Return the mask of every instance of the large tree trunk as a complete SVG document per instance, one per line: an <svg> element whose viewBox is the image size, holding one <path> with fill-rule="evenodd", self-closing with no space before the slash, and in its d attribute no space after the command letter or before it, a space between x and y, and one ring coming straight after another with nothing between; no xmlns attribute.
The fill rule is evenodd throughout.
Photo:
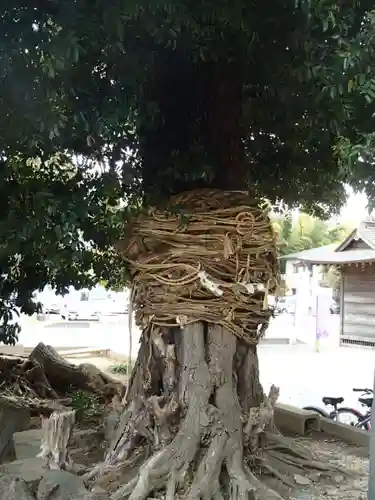
<svg viewBox="0 0 375 500"><path fill-rule="evenodd" d="M260 383L256 345L268 323L271 314L267 304L267 291L275 289L277 282L276 250L270 223L263 211L249 205L247 193L200 190L179 195L171 200L171 205L183 206L181 216L187 220L183 228L179 228L177 215L162 210L141 216L133 226L134 238L128 242L124 253L129 261L133 280L133 301L138 325L146 325L137 359L114 436L102 467L93 471L92 476L99 472L101 484L108 483L115 470L123 485L113 495L111 500L145 500L157 490L164 490L166 500L181 498L189 500L254 500L259 493L262 499L281 499L272 484L265 485L264 478L275 480L285 488L293 485L293 474L303 473L304 466L324 467L314 462L311 453L296 446L281 435L274 425L273 413L279 390L273 386L266 397Z"/></svg>
<svg viewBox="0 0 375 500"><path fill-rule="evenodd" d="M143 500L156 496L156 491L163 490L166 500L181 498L188 500L212 499L217 500L282 500L280 493L285 493L295 486L294 476L304 475L306 466L326 473L331 469L320 461L307 449L282 436L274 426L273 411L279 392L273 385L268 396L264 395L260 383L256 350L246 346L225 328L211 324L195 323L184 328L165 331L162 336L144 336L132 377L127 403L119 419L116 433L103 465L93 473L100 472L99 484L107 487L113 480L114 469L122 485L111 495L111 500Z"/></svg>
<svg viewBox="0 0 375 500"><path fill-rule="evenodd" d="M255 491L266 492L269 499L281 498L277 493L259 481L251 469L272 471L271 462L277 462L277 457L261 453L266 434L274 432L273 421L273 407L279 391L273 386L268 397L264 396L260 383L256 349L245 345L230 332L219 326L201 323L195 323L183 329L166 330L161 336L144 335L137 362L132 375L127 405L121 417L116 436L106 457L106 465L110 467L116 464L133 462L123 477L129 481L113 495L111 500L145 500L153 490L166 487L166 500L177 498L177 490L183 489L183 497L189 500L212 499L249 500ZM308 453L300 451L300 458L307 460L311 459ZM291 484L292 480L280 473L284 483ZM276 441L269 440L274 445L281 439L278 434L274 434ZM151 449L154 453L140 468ZM289 468L285 462L284 470Z"/></svg>
<svg viewBox="0 0 375 500"><path fill-rule="evenodd" d="M242 116L243 89L241 68L222 61L208 63L195 61L176 50L156 59L143 95L146 107L156 104L158 111L153 120L143 120L139 133L144 200L159 207L137 217L131 228L132 235L126 242L124 254L130 265L137 325L145 326L137 362L134 367L117 429L100 472L100 481L108 482L115 469L123 485L112 495L111 500L145 500L157 490L163 490L166 500L181 498L189 500L254 500L259 492L262 499L281 499L280 495L257 478L264 472L288 486L292 485L292 474L313 462L309 451L297 448L279 434L273 423L273 410L279 391L273 385L268 396L264 395L260 382L256 345L270 318L266 295L276 289L278 278L276 246L269 219L243 191L248 187Z"/></svg>

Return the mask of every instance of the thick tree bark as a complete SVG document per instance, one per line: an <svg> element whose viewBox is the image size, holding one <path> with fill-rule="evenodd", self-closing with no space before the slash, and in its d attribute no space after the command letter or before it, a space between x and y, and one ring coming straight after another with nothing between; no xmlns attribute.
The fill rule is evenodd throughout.
<svg viewBox="0 0 375 500"><path fill-rule="evenodd" d="M255 418L254 425L247 423L252 408L259 408L266 401L260 384L256 350L246 346L229 332L219 326L196 323L181 330L177 329L157 335L144 337L131 380L127 406L121 417L117 432L106 458L106 465L110 466L130 458L133 453L147 443L156 454L140 470L137 462L130 481L113 496L111 500L118 500L128 497L132 500L144 500L152 490L167 485L167 499L173 499L180 484L194 471L194 475L185 494L188 500L203 498L224 498L224 494L230 492L230 500L247 500L252 492L259 487L258 481L247 468L244 458L245 447L251 447L254 454L258 448L260 432L255 428L259 424L262 429L272 423L272 404L263 408L263 423Z"/></svg>
<svg viewBox="0 0 375 500"><path fill-rule="evenodd" d="M90 477L99 474L98 485L107 485L113 482L113 470L120 477L122 486L112 493L111 500L145 500L159 490L164 490L166 500L172 500L180 497L189 500L211 499L216 500L253 500L258 497L270 500L283 500L274 488L279 486L281 492L294 486L294 474L303 474L306 466L327 472L331 468L317 461L312 453L279 433L273 422L273 410L279 391L273 385L268 396L264 395L259 379L258 359L255 348L247 346L223 327L211 324L195 323L181 329L171 329L157 334L150 331L143 338L124 409L118 414L118 425L103 465L91 472ZM262 475L261 481L255 473Z"/></svg>
<svg viewBox="0 0 375 500"><path fill-rule="evenodd" d="M145 89L144 101L147 107L152 109L156 106L158 113L144 122L140 131L140 151L142 158L143 189L147 200L153 203L168 199L174 193L206 187L235 190L248 188L247 173L248 161L245 154L244 139L246 133L243 121L243 70L237 65L222 61L195 63L176 51L156 60Z"/></svg>

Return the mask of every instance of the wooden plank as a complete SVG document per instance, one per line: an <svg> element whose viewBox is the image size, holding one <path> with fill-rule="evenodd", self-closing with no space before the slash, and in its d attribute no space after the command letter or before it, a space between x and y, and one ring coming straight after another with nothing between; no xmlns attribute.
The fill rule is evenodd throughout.
<svg viewBox="0 0 375 500"><path fill-rule="evenodd" d="M344 328L343 337L351 336L353 340L357 339L358 340L362 340L366 339L374 343L375 339L374 329L373 327L369 327L349 324L346 324Z"/></svg>
<svg viewBox="0 0 375 500"><path fill-rule="evenodd" d="M352 267L345 268L343 279L343 306L341 310L341 319L342 323L341 334L341 338L346 338L351 337L351 340L355 340L375 342L375 268L371 267L364 270L361 267Z"/></svg>
<svg viewBox="0 0 375 500"><path fill-rule="evenodd" d="M367 276L371 276L369 275L375 276L375 269L373 266L369 267L367 266L364 270L359 266L353 265L351 266L346 266L344 270L344 273L346 277L351 278L354 276L360 276L364 274Z"/></svg>
<svg viewBox="0 0 375 500"><path fill-rule="evenodd" d="M344 332L344 322L343 318L345 309L345 298L344 294L345 282L345 277L343 273L341 274L340 285L340 327L339 332L340 336L342 336Z"/></svg>
<svg viewBox="0 0 375 500"><path fill-rule="evenodd" d="M360 327L370 327L374 328L374 336L375 334L375 317L365 316L353 314L345 314L344 317L344 322L345 324L354 325Z"/></svg>
<svg viewBox="0 0 375 500"><path fill-rule="evenodd" d="M373 317L375 317L375 302L372 304L366 303L362 303L364 304L358 303L358 304L350 302L346 302L345 305L345 314L357 314L361 316L362 315Z"/></svg>
<svg viewBox="0 0 375 500"><path fill-rule="evenodd" d="M360 292L362 293L354 292L350 292L346 290L345 291L345 295L344 299L345 303L362 304L375 304L375 292L370 291Z"/></svg>
<svg viewBox="0 0 375 500"><path fill-rule="evenodd" d="M371 282L367 283L345 284L345 292L355 294L355 295L363 293L375 293L375 285Z"/></svg>

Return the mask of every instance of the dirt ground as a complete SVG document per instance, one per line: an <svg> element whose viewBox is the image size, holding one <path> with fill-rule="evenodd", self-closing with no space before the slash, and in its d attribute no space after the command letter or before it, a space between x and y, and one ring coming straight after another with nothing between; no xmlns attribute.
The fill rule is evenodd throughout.
<svg viewBox="0 0 375 500"><path fill-rule="evenodd" d="M313 436L305 438L298 438L299 442L306 445L316 453L322 462L334 464L344 468L347 472L347 475L335 472L330 480L318 472L311 473L307 476L311 483L303 487L290 496L290 500L365 500L367 497L369 462L368 457L368 452L362 448L344 443L338 440L323 438L318 434L314 434Z"/></svg>
<svg viewBox="0 0 375 500"><path fill-rule="evenodd" d="M367 496L368 466L368 459L363 449L334 440L323 440L318 434L305 438L294 438L299 442L313 450L323 463L329 463L341 466L346 470L347 474L338 472L333 474L330 479L318 471L307 473L301 470L301 476L294 478L296 482L303 482L307 484L298 484L293 491L276 489L285 500L365 500ZM85 424L85 434L73 438L70 446L72 459L76 463L89 466L102 461L107 446L99 425L95 425L90 431ZM116 490L122 483L121 477L113 477L113 485L110 478L106 486L111 491ZM266 482L272 487L276 484L269 478ZM163 495L158 495L157 498L163 498Z"/></svg>

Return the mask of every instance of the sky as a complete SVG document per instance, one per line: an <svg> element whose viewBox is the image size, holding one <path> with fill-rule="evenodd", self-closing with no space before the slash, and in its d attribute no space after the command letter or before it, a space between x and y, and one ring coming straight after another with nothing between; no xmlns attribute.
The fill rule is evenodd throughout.
<svg viewBox="0 0 375 500"><path fill-rule="evenodd" d="M348 187L349 196L346 205L342 209L340 213L340 222L347 222L356 227L368 214L366 207L367 203L367 198L364 194L358 193L354 194L352 189Z"/></svg>

